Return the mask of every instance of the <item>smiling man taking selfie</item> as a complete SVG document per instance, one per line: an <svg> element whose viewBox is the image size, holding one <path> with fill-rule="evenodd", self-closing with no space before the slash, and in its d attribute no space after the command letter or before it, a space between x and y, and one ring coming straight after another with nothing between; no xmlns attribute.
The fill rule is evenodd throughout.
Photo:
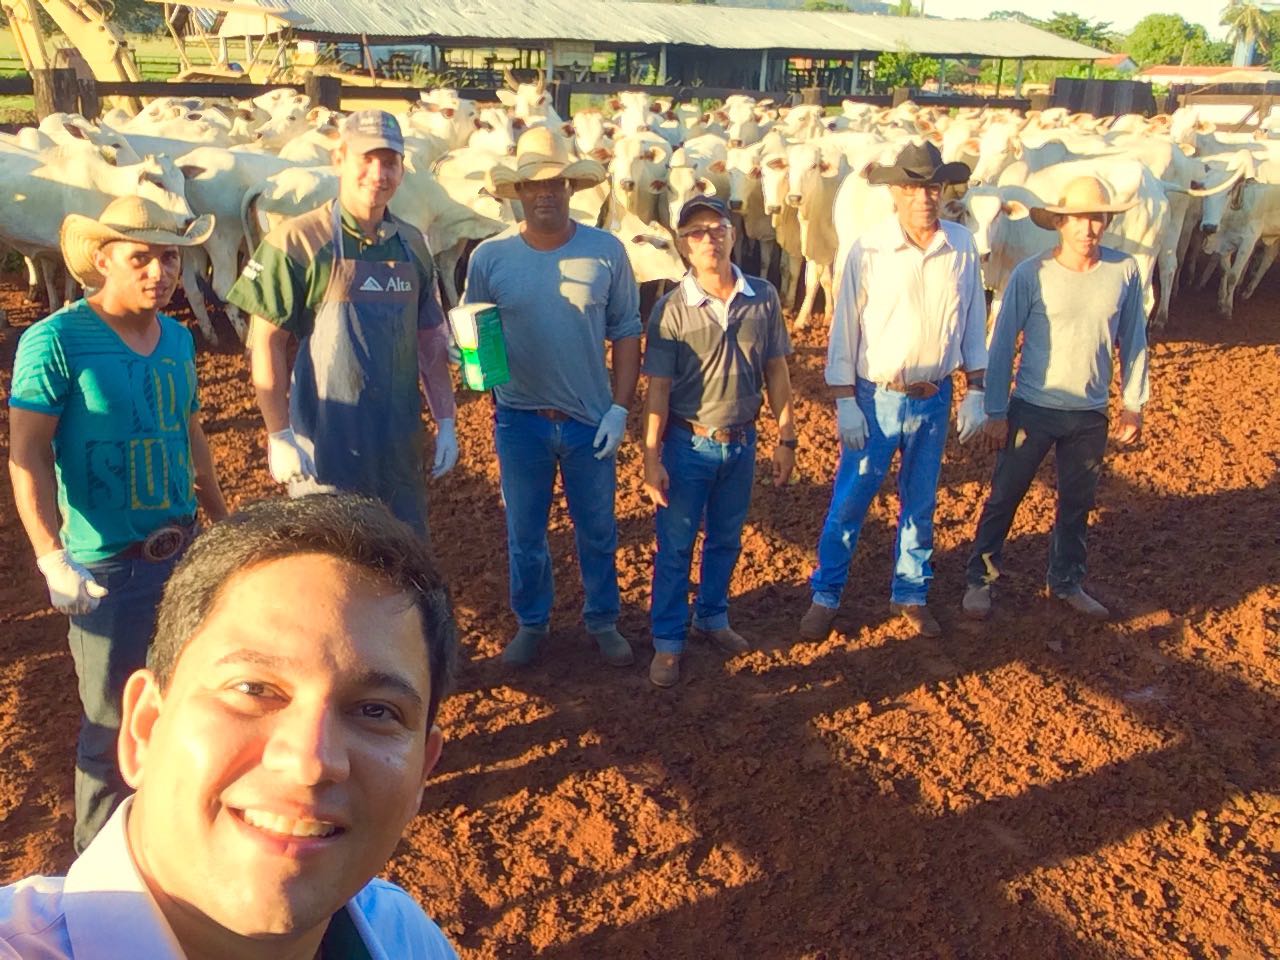
<svg viewBox="0 0 1280 960"><path fill-rule="evenodd" d="M405 890L373 877L384 867L421 802L426 779L441 753L442 734L434 720L451 671L455 637L449 598L420 539L376 502L361 497L325 494L256 504L198 537L166 587L147 667L126 683L119 753L123 776L135 790L64 878L35 877L0 890L0 957L112 957L265 960L452 958L455 952Z"/></svg>

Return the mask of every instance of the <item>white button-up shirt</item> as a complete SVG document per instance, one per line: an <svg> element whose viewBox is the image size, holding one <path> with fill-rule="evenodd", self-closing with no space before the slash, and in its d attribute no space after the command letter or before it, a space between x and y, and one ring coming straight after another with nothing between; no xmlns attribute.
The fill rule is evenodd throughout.
<svg viewBox="0 0 1280 960"><path fill-rule="evenodd" d="M711 306L713 314L722 329L728 330L728 309L739 293L751 298L756 294L737 265L731 265L735 279L733 290L728 300L724 301L705 292L698 283L692 270L688 272L682 281L682 288L686 303L690 307L699 307L705 304Z"/></svg>
<svg viewBox="0 0 1280 960"><path fill-rule="evenodd" d="M984 369L987 361L986 334L987 310L977 249L970 231L958 224L942 221L925 251L909 242L895 213L855 242L846 260L832 318L825 379L829 385L854 385L856 377L882 384L942 380L961 366L971 371Z"/></svg>
<svg viewBox="0 0 1280 960"><path fill-rule="evenodd" d="M124 802L81 856L73 863L66 877L32 877L0 889L0 960L184 960L185 955L138 870L130 851L125 830L131 797ZM404 890L386 881L373 879L346 906L350 919L373 960L456 960L456 954L438 929Z"/></svg>

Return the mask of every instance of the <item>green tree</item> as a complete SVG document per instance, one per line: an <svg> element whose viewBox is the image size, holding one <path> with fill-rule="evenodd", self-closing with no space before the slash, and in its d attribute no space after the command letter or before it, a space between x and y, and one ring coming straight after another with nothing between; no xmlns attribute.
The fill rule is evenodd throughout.
<svg viewBox="0 0 1280 960"><path fill-rule="evenodd" d="M1015 21L1034 26L1042 27L1044 22L1028 15L1020 10L998 10L990 12L985 19L991 20L1010 21Z"/></svg>
<svg viewBox="0 0 1280 960"><path fill-rule="evenodd" d="M1197 24L1191 24L1177 14L1151 14L1136 24L1125 45L1127 51L1137 64L1143 67L1158 64L1180 64L1190 44L1209 42L1205 29Z"/></svg>
<svg viewBox="0 0 1280 960"><path fill-rule="evenodd" d="M848 8L844 3L834 2L831 0L804 0L802 10L810 12L848 12Z"/></svg>
<svg viewBox="0 0 1280 960"><path fill-rule="evenodd" d="M876 87L882 90L888 90L900 87L920 88L927 81L937 77L940 66L937 60L905 51L880 53L874 64L874 78Z"/></svg>
<svg viewBox="0 0 1280 960"><path fill-rule="evenodd" d="M1194 40L1187 43L1181 63L1189 65L1230 65L1233 51L1232 44L1228 41ZM1272 45L1273 57L1277 56L1276 47Z"/></svg>
<svg viewBox="0 0 1280 960"><path fill-rule="evenodd" d="M1252 63L1254 50L1267 51L1270 47L1272 27L1271 19L1257 4L1243 0L1231 0L1223 10L1221 20L1222 25L1229 27L1228 39L1247 50L1246 62Z"/></svg>
<svg viewBox="0 0 1280 960"><path fill-rule="evenodd" d="M1083 44L1099 48L1109 48L1111 22L1096 22L1072 13L1055 11L1050 19L1042 25L1046 31Z"/></svg>

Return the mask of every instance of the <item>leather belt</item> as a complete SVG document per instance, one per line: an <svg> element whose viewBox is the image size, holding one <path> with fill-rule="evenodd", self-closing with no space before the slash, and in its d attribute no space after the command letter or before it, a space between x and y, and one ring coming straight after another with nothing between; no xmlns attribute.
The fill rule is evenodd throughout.
<svg viewBox="0 0 1280 960"><path fill-rule="evenodd" d="M918 381L909 383L897 382L877 384L883 389L904 394L914 399L926 399L934 396L940 391L940 382Z"/></svg>
<svg viewBox="0 0 1280 960"><path fill-rule="evenodd" d="M196 524L194 518L182 518L175 522L153 530L143 541L134 544L117 554L114 559L141 559L155 563L165 562L176 556L193 540L196 533Z"/></svg>
<svg viewBox="0 0 1280 960"><path fill-rule="evenodd" d="M747 424L716 428L698 424L680 417L672 415L668 420L669 426L676 426L688 430L696 436L708 438L722 444L743 443L749 440L749 433L753 425Z"/></svg>
<svg viewBox="0 0 1280 960"><path fill-rule="evenodd" d="M564 422L571 419L570 415L554 408L541 408L530 411L552 422Z"/></svg>

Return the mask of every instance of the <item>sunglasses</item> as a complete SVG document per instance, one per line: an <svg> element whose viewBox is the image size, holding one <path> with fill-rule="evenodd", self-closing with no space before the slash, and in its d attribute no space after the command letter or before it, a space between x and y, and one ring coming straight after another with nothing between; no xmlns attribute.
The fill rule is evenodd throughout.
<svg viewBox="0 0 1280 960"><path fill-rule="evenodd" d="M728 224L723 222L717 225L696 227L683 232L679 235L685 239L701 242L709 238L718 241L725 239L730 228Z"/></svg>

